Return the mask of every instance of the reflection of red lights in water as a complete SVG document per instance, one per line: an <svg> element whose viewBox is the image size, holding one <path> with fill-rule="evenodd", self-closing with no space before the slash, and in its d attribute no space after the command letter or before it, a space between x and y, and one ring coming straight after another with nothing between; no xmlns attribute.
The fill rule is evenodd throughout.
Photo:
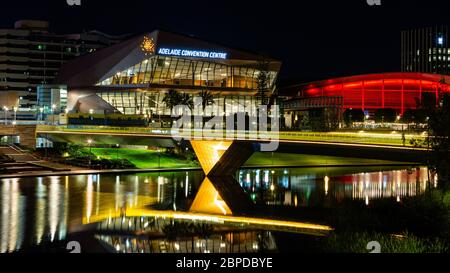
<svg viewBox="0 0 450 273"><path fill-rule="evenodd" d="M369 200L383 198L396 198L400 202L401 197L414 196L425 191L427 184L428 174L426 168L421 168L410 172L398 170L400 171L377 172L371 173L358 174L347 176L352 179L352 192L351 197L354 199Z"/></svg>
<svg viewBox="0 0 450 273"><path fill-rule="evenodd" d="M410 170L397 170L361 173L337 176L329 173L325 178L319 176L313 175L290 173L273 178L279 186L276 191L280 199L283 204L304 207L319 205L324 204L324 196L332 202L327 204L338 203L346 199L362 200L370 204L371 200L386 198L393 198L400 202L404 197L411 196L415 196L424 192L427 186L428 175L427 168L418 168ZM242 183L242 186L249 192L258 192L259 186L255 186L257 181L256 176L251 176L251 183ZM436 175L430 172L430 177L431 181L435 181ZM247 177L247 172L243 171L240 178ZM270 191L267 185L265 190Z"/></svg>

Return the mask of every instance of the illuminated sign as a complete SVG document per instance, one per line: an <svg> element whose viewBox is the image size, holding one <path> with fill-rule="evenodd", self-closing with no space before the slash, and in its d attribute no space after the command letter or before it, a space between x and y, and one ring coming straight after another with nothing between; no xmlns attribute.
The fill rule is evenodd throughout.
<svg viewBox="0 0 450 273"><path fill-rule="evenodd" d="M141 44L141 49L144 53L146 55L150 54L154 54L155 50L155 44L153 40L153 38L150 38L146 36L145 35Z"/></svg>
<svg viewBox="0 0 450 273"><path fill-rule="evenodd" d="M221 52L204 51L200 50L177 49L165 48L160 48L158 51L159 56L160 55L174 56L187 57L202 58L219 59L227 59L228 55L227 53Z"/></svg>

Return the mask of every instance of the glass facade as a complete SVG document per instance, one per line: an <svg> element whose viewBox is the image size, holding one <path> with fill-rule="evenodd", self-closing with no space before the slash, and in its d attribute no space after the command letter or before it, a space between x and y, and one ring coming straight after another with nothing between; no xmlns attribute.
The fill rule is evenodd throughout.
<svg viewBox="0 0 450 273"><path fill-rule="evenodd" d="M167 108L163 101L165 92L151 91L100 91L96 94L110 104L120 112L123 114L132 115L146 115L153 117L156 115L171 115L171 110ZM214 107L217 111L214 115L222 116L231 113L235 113L243 111L247 107L259 105L259 101L255 96L249 95L222 95L218 93L213 95L214 99Z"/></svg>
<svg viewBox="0 0 450 273"><path fill-rule="evenodd" d="M165 93L172 88L181 93L187 93L194 96L202 91L209 91L214 97L215 115L227 115L242 111L247 107L260 105L260 100L255 96L258 89L258 78L260 73L254 61L252 65L246 65L244 60L241 65L230 65L215 61L199 60L160 56L152 56L125 70L118 72L113 76L100 81L96 85L103 88L96 92L98 96L110 104L122 114L137 115L147 115L151 117L157 115L171 115L171 111L163 101ZM272 90L279 71L267 71L268 80L266 90ZM118 86L121 90L117 91Z"/></svg>
<svg viewBox="0 0 450 273"><path fill-rule="evenodd" d="M257 80L260 72L256 67L240 65L236 66L227 65L215 62L194 60L171 57L153 56L123 71L119 71L113 76L99 82L98 85L106 86L115 85L137 85L156 84L172 86L191 86L208 87L233 88L257 90ZM271 71L267 73L269 78L267 89L271 89L277 76L277 72Z"/></svg>
<svg viewBox="0 0 450 273"><path fill-rule="evenodd" d="M448 26L436 26L402 31L401 36L401 66L403 72L419 72L441 74L446 75L450 75L450 45L448 41L449 37Z"/></svg>
<svg viewBox="0 0 450 273"><path fill-rule="evenodd" d="M252 111L261 104L261 99L266 104L275 88L275 84L281 65L280 61L248 52L216 45L187 36L161 31L156 31L142 37L137 37L124 42L116 48L107 49L102 53L98 52L86 57L83 62L84 69L79 68L80 63L72 62L65 67L59 80L71 87L69 98L70 113L89 113L114 112L115 114L136 115L144 115L155 123L155 116L162 122L167 122L175 105L185 103L207 93L208 100L207 104L214 109L208 108L201 114L207 117L218 116L228 116L235 113ZM202 54L165 54L163 48L167 51L198 52L210 53L206 55ZM264 89L265 96L258 93ZM72 71L80 71L74 75Z"/></svg>
<svg viewBox="0 0 450 273"><path fill-rule="evenodd" d="M67 86L51 85L42 85L38 86L37 93L37 104L38 110L42 109L41 113L46 114L57 114L64 113L67 107L68 95Z"/></svg>

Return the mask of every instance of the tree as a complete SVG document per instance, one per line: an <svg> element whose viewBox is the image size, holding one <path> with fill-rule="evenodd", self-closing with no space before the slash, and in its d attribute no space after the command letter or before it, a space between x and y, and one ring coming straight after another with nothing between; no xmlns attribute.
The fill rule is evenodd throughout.
<svg viewBox="0 0 450 273"><path fill-rule="evenodd" d="M192 110L194 106L193 99L191 95L184 93L180 95L180 104L178 105L184 105L188 107L188 108Z"/></svg>
<svg viewBox="0 0 450 273"><path fill-rule="evenodd" d="M207 106L209 106L214 105L215 103L213 95L208 91L202 91L200 94L201 99L202 97L202 107L204 111Z"/></svg>
<svg viewBox="0 0 450 273"><path fill-rule="evenodd" d="M375 121L380 123L381 122L386 122L390 123L395 122L397 115L396 111L393 109L389 108L385 108L383 109L377 109L375 112Z"/></svg>
<svg viewBox="0 0 450 273"><path fill-rule="evenodd" d="M401 118L403 122L410 124L411 123L416 123L416 110L412 109L407 109L403 114L402 118Z"/></svg>
<svg viewBox="0 0 450 273"><path fill-rule="evenodd" d="M344 121L348 127L351 123L356 122L363 122L365 117L365 116L364 112L360 109L347 109L344 113Z"/></svg>
<svg viewBox="0 0 450 273"><path fill-rule="evenodd" d="M425 110L423 109L406 109L402 117L402 121L406 123L411 123L416 124L421 123L425 123L427 119L427 114Z"/></svg>
<svg viewBox="0 0 450 273"><path fill-rule="evenodd" d="M436 170L438 175L440 187L447 190L450 189L450 125L450 94L443 94L440 105L429 115L428 124L428 136L426 141L432 151L431 164Z"/></svg>
<svg viewBox="0 0 450 273"><path fill-rule="evenodd" d="M417 108L423 109L429 112L434 112L436 109L436 95L433 93L423 93L422 95L421 102L419 102L419 107Z"/></svg>
<svg viewBox="0 0 450 273"><path fill-rule="evenodd" d="M180 105L181 101L181 96L179 92L175 90L171 89L164 95L162 102L165 103L166 107L173 111L174 106Z"/></svg>
<svg viewBox="0 0 450 273"><path fill-rule="evenodd" d="M193 101L192 97L188 94L184 93L182 94L175 90L171 89L164 96L163 100L162 100L170 110L173 110L173 108L179 105L185 105L189 107L191 110L193 107Z"/></svg>

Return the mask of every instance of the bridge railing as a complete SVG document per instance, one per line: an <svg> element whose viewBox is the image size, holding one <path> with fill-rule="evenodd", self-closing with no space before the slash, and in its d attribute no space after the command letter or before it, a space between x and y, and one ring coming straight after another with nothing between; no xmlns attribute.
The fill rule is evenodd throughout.
<svg viewBox="0 0 450 273"><path fill-rule="evenodd" d="M314 141L335 142L354 143L410 146L410 139L423 139L427 136L423 134L406 134L404 141L401 133L386 133L356 132L304 132L282 131L267 132L249 131L202 130L176 130L169 128L154 128L132 127L87 126L76 125L62 126L39 125L37 128L38 133L43 131L48 132L75 132L98 133L113 133L155 135L191 138L196 136L205 138L242 139L277 140L277 139L291 141Z"/></svg>

